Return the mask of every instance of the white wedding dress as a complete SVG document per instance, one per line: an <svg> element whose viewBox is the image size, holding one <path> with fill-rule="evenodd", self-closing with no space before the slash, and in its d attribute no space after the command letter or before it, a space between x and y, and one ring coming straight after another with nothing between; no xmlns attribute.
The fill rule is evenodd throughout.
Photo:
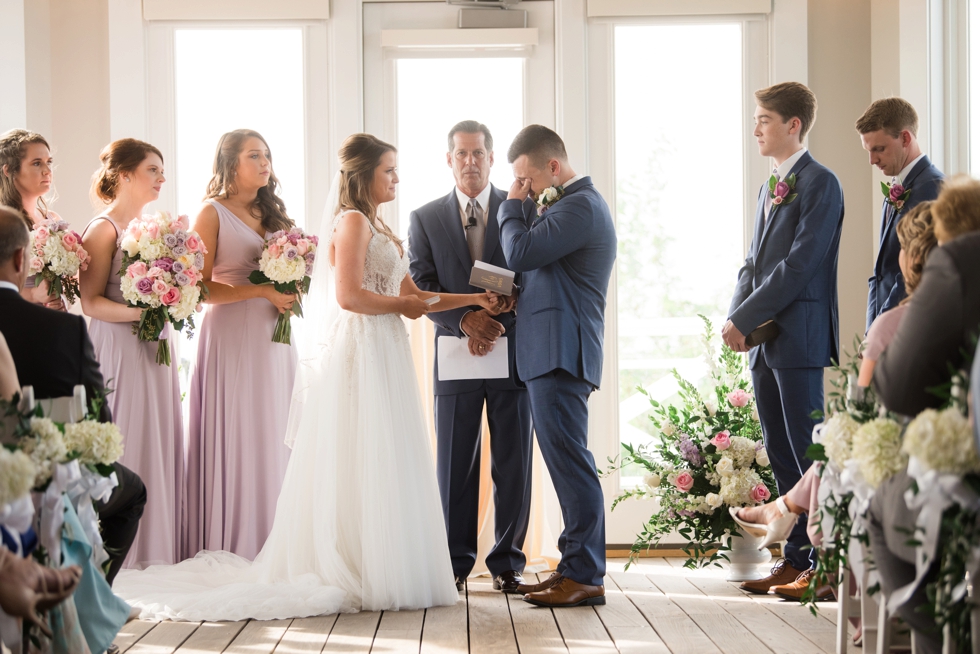
<svg viewBox="0 0 980 654"><path fill-rule="evenodd" d="M416 609L458 602L430 446L406 330L399 314L373 316L341 311L336 305L328 253L334 228L342 213L324 231L307 305L306 328L316 332L312 346L301 359L289 419L287 438L293 446L270 537L253 563L228 552L204 552L179 564L119 573L113 591L141 610L141 619L207 621L304 617L338 612ZM387 296L397 296L409 265L394 243L371 226L373 234L365 257L363 289Z"/></svg>

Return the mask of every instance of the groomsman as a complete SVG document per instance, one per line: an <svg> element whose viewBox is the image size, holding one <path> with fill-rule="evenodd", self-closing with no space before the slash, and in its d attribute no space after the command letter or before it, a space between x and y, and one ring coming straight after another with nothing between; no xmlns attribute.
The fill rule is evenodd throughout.
<svg viewBox="0 0 980 654"><path fill-rule="evenodd" d="M749 351L749 361L765 443L781 496L797 483L810 462L804 456L811 441L813 411L823 410L823 369L838 357L837 259L844 212L842 187L834 173L817 162L804 147L804 140L816 117L816 97L803 83L787 82L756 91L755 134L761 155L773 159L773 174L759 191L754 237L744 264L740 271L727 322L722 331L724 342L737 352ZM743 589L762 594L779 585L781 594L801 593L811 575L804 520L798 521L784 549L785 558L766 579L743 583ZM767 321L774 321L779 333L769 341L750 348L745 337Z"/></svg>
<svg viewBox="0 0 980 654"><path fill-rule="evenodd" d="M527 385L537 440L557 493L565 525L558 544L562 557L555 574L540 584L520 587L526 601L539 606L560 607L604 604L605 542L603 497L593 455L588 448L588 398L600 384L603 359L604 315L609 279L616 254L617 239L609 208L588 176L577 175L570 166L563 140L553 131L541 125L530 125L517 134L507 153L516 179L499 211L501 242L510 269L523 273L523 287L517 321L522 334L517 353L518 372ZM523 204L529 196L537 199L539 207L532 221L527 221Z"/></svg>
<svg viewBox="0 0 980 654"><path fill-rule="evenodd" d="M896 306L906 297L904 281L898 262L900 246L895 228L901 216L922 201L935 200L944 176L921 150L916 138L918 119L914 107L902 98L892 97L874 101L855 124L865 150L869 152L870 165L877 167L892 180L888 183L891 195L885 195L882 204L879 248L873 274L869 280L869 288L866 329L870 329L871 324L878 315Z"/></svg>
<svg viewBox="0 0 980 654"><path fill-rule="evenodd" d="M437 440L437 468L451 557L458 590L475 565L477 554L482 418L485 405L490 431L491 473L494 484L495 544L486 559L495 589L514 594L521 583L526 558L522 550L528 526L531 491L532 434L528 392L516 375L517 333L513 299L504 312L494 317L478 307L428 314L435 324L436 352L434 383L434 405ZM447 160L457 184L449 194L410 213L409 238L410 273L420 289L433 292L470 293L482 290L468 285L473 264L477 259L503 268L507 265L500 245L497 211L507 194L488 183L493 160L493 139L487 126L471 120L458 123L449 133ZM496 379L447 380L440 377L438 350L441 335L466 339L471 356L485 356L504 340L508 341L509 377Z"/></svg>

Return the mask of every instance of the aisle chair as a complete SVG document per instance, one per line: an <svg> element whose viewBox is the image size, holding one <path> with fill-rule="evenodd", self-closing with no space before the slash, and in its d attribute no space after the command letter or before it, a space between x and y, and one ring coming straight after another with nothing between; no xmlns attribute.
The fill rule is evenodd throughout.
<svg viewBox="0 0 980 654"><path fill-rule="evenodd" d="M73 423L82 421L87 413L86 398L86 390L84 385L75 385L73 391L73 395L55 398L35 399L33 386L22 386L20 408L22 412L34 410L39 404L43 412L43 416L59 423Z"/></svg>

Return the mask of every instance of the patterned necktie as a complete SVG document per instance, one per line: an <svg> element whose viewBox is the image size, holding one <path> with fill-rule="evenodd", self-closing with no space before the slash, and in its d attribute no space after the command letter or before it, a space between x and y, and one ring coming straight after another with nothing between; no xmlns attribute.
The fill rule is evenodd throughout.
<svg viewBox="0 0 980 654"><path fill-rule="evenodd" d="M486 227L480 211L480 206L476 200L471 198L466 211L467 221L465 229L467 245L473 262L482 259L484 244Z"/></svg>
<svg viewBox="0 0 980 654"><path fill-rule="evenodd" d="M772 208L772 201L771 192L769 189L767 183L766 190L764 206L764 220L767 220L771 212ZM779 179L777 172L777 168L773 168L772 175L776 176L778 183Z"/></svg>

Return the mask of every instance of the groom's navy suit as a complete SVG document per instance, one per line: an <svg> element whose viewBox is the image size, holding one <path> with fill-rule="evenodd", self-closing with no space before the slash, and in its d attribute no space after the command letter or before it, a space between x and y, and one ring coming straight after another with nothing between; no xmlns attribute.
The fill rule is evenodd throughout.
<svg viewBox="0 0 980 654"><path fill-rule="evenodd" d="M530 509L532 444L530 408L527 391L515 373L515 349L519 340L513 311L494 317L506 330L510 371L509 378L441 381L438 372L438 340L440 336L466 337L459 324L465 314L479 306L427 314L435 324L436 352L434 383L438 475L454 574L465 579L475 565L477 554L482 412L485 402L490 433L491 473L494 484L495 526L495 545L485 560L493 577L510 570L523 571L526 560L522 550L527 530ZM420 289L438 293L474 293L483 291L468 284L473 264L467 244L455 189L447 196L429 203L411 213L408 237L411 275ZM501 267L507 267L499 240L496 213L506 194L491 186L482 261Z"/></svg>
<svg viewBox="0 0 980 654"><path fill-rule="evenodd" d="M844 213L842 188L834 173L814 160L807 151L789 171L796 174L795 201L773 207L767 219L763 212L769 185L764 184L759 196L754 237L746 260L738 275L738 280L728 317L740 332L746 335L766 321L774 320L780 331L776 338L750 350L749 359L764 438L780 495L784 495L795 485L811 462L804 455L812 441L813 411L823 410L823 368L838 360L839 335L837 284L837 260ZM802 571L810 567L805 546L810 544L805 532L806 520L797 523L784 551L791 565Z"/></svg>
<svg viewBox="0 0 980 654"><path fill-rule="evenodd" d="M563 556L557 572L583 585L603 585L605 558L604 503L593 455L588 449L588 397L600 383L603 358L604 315L608 285L618 243L609 208L588 177L583 177L567 186L562 197L529 225L519 200L505 200L499 207L500 238L509 269L523 273L523 289L517 308L517 325L522 337L517 346L518 373L527 385L537 440L559 498L565 527L558 544Z"/></svg>
<svg viewBox="0 0 980 654"><path fill-rule="evenodd" d="M939 188L944 178L943 173L931 163L927 156L923 156L909 172L902 185L911 192L901 211L896 211L883 197L881 221L880 243L873 274L869 279L869 288L866 329L870 329L871 324L878 315L897 306L906 296L904 280L898 262L898 255L901 248L897 235L896 226L902 215L921 202L933 200L938 196Z"/></svg>

